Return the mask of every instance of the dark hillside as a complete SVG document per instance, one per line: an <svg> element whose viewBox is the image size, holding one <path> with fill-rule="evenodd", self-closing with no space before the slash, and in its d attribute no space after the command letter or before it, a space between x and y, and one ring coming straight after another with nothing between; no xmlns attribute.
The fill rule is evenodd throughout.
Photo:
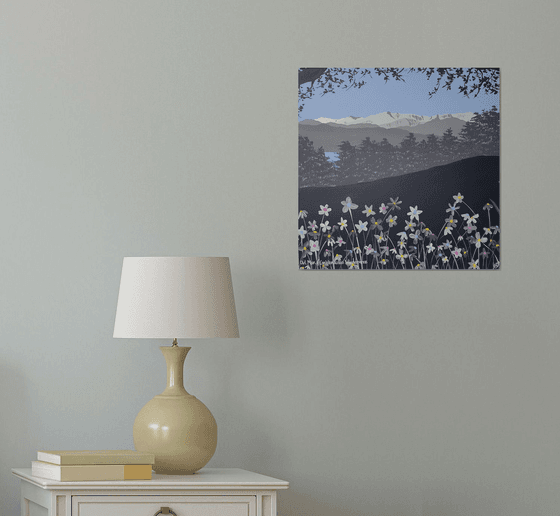
<svg viewBox="0 0 560 516"><path fill-rule="evenodd" d="M453 196L462 193L464 200L475 212L480 214L479 227L489 226L487 212L482 211L484 204L494 201L500 207L499 156L478 156L422 171L376 181L336 187L317 187L299 188L299 209L308 211L308 220L320 220L318 213L320 205L328 204L332 209L329 218L331 224L337 223L342 215L342 201L349 197L359 207L352 212L356 224L358 219L367 220L366 215L362 213L365 205L372 205L378 217L381 203L389 204L389 198L402 200L401 210L397 212L400 232L410 206L418 206L418 210L424 210L419 219L435 232L440 230L449 214L445 210L454 203ZM499 215L496 209L491 209L492 226L499 225ZM347 212L343 217L349 219Z"/></svg>

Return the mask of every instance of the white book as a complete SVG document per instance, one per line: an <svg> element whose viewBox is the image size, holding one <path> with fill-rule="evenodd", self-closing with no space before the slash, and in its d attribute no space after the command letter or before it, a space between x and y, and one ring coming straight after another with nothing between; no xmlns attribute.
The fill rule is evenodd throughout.
<svg viewBox="0 0 560 516"><path fill-rule="evenodd" d="M38 451L36 460L53 464L62 465L99 464L155 464L155 455L150 453L133 450L57 450L53 451Z"/></svg>

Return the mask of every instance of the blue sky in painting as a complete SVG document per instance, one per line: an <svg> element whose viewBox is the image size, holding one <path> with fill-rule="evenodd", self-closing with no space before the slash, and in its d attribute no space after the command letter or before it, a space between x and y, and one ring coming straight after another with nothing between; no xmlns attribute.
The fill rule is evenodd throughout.
<svg viewBox="0 0 560 516"><path fill-rule="evenodd" d="M406 69L403 74L404 82L390 79L386 82L372 72L373 77L365 77L366 84L360 88L342 89L335 89L335 93L330 93L323 96L317 94L305 101L304 108L299 117L299 121L306 119L316 119L320 117L337 119L349 116L364 117L386 111L405 114L413 114L431 116L439 114L470 112L480 112L484 109L490 109L494 104L499 108L499 95L486 95L481 93L478 97L467 98L458 91L458 84L453 83L452 90L441 89L429 99L428 92L432 90L436 83L435 74L429 81L424 74L413 72L408 74Z"/></svg>

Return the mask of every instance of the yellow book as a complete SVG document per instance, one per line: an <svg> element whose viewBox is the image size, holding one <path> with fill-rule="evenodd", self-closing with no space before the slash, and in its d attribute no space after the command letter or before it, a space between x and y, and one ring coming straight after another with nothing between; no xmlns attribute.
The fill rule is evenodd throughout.
<svg viewBox="0 0 560 516"><path fill-rule="evenodd" d="M39 461L32 461L32 475L58 481L86 481L115 480L150 480L152 472L152 464L107 464L85 465L57 465Z"/></svg>
<svg viewBox="0 0 560 516"><path fill-rule="evenodd" d="M37 460L43 462L59 465L81 465L112 464L120 465L127 464L155 464L155 455L150 453L133 450L59 450L57 451L38 451L37 456Z"/></svg>

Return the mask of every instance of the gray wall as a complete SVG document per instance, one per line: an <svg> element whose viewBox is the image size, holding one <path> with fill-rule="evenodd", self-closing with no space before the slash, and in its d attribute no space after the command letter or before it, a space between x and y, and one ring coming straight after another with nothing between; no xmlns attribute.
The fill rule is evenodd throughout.
<svg viewBox="0 0 560 516"><path fill-rule="evenodd" d="M557 9L553 1L285 1L70 1L6 0L0 12L0 219L1 223L0 314L0 516L19 515L19 486L9 468L29 467L38 449L132 448L132 423L141 406L165 387L165 364L158 347L168 342L115 340L112 333L123 256L225 255L230 257L242 339L195 341L185 367L186 388L210 406L219 424L219 445L210 467L242 467L290 481L292 487L280 495L279 514L286 516L496 516L557 515L560 504L558 293L558 90ZM297 200L296 70L299 66L500 66L502 70L502 150L503 266L500 272L465 273L363 272L318 273L298 271L295 245Z"/></svg>

